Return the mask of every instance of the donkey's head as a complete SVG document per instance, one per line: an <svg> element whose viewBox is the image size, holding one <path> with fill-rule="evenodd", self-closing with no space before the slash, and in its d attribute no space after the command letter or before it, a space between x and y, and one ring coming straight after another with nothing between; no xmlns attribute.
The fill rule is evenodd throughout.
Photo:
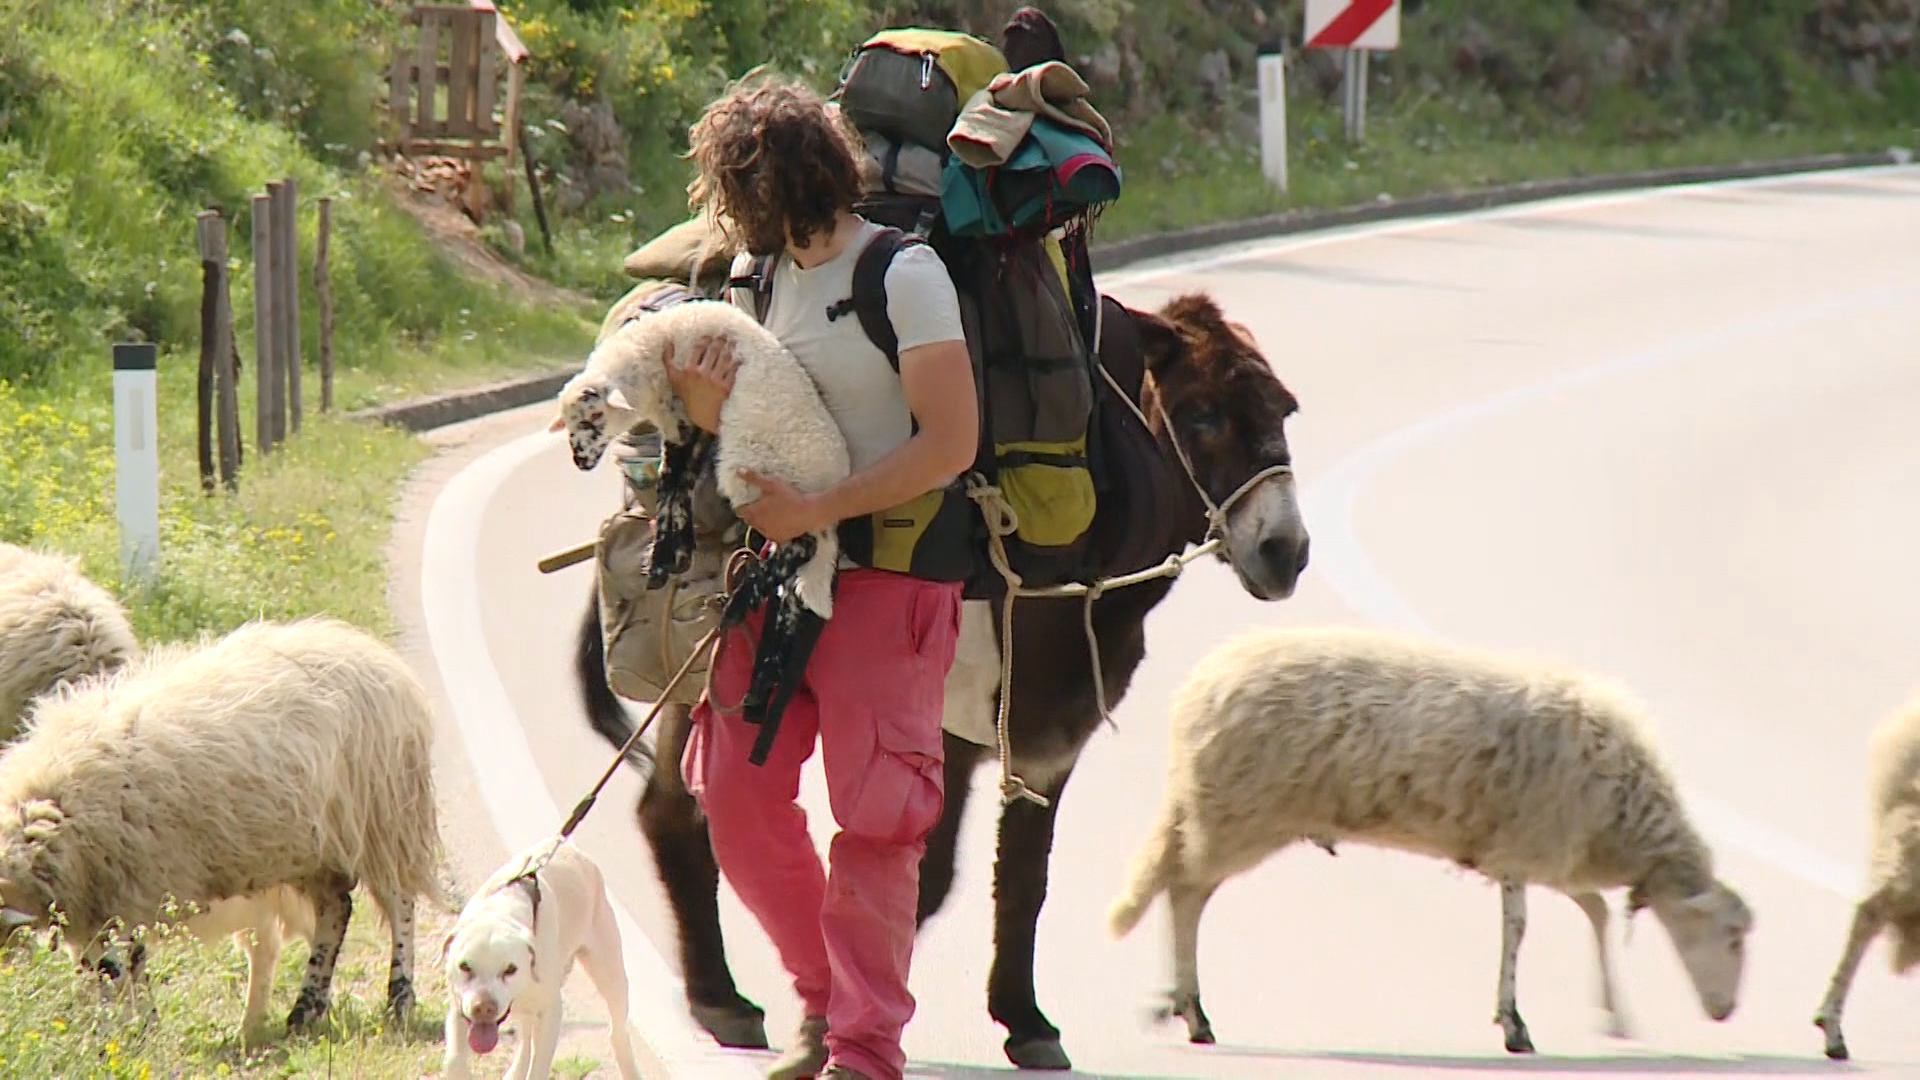
<svg viewBox="0 0 1920 1080"><path fill-rule="evenodd" d="M1210 504L1223 510L1222 553L1250 594L1265 601L1290 597L1308 561L1309 538L1299 511L1284 424L1299 404L1270 367L1246 326L1227 320L1213 300L1200 292L1174 298L1156 313L1135 312L1151 387L1141 398L1158 437L1184 455Z"/></svg>

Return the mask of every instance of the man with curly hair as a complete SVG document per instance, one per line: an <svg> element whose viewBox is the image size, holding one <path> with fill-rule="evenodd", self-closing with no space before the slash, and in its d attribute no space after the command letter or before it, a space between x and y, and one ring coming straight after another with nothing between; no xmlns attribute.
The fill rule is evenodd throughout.
<svg viewBox="0 0 1920 1080"><path fill-rule="evenodd" d="M707 696L696 707L682 769L707 818L716 860L734 889L770 936L805 1008L801 1029L768 1075L777 1079L900 1080L905 1064L901 1035L916 1006L907 982L916 927L919 864L944 802L941 708L959 629L962 585L858 565L843 556L832 615L818 639L764 767L747 761L758 729L718 702L739 701L750 675L758 617L722 644ZM689 203L710 208L745 243L735 273L745 273L756 255L777 255L765 324L803 363L848 441L853 473L830 489L805 494L778 480L743 472L764 494L737 513L774 543L900 505L947 484L972 464L977 444L978 407L955 287L936 253L922 244L900 249L885 276L889 314L897 336L898 373L846 310L855 260L880 227L857 215L863 153L857 137L816 93L790 80L749 76L716 101L690 131L690 155L698 168ZM735 368L729 343L700 342L690 357L667 360L672 380L694 424L713 432ZM823 870L797 799L801 768L818 737L837 832Z"/></svg>

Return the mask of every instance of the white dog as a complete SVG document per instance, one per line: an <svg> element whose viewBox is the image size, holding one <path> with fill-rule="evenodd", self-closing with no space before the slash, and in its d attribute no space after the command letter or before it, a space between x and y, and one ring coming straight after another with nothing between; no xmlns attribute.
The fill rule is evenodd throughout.
<svg viewBox="0 0 1920 1080"><path fill-rule="evenodd" d="M611 1042L620 1078L629 1080L640 1078L627 1026L628 988L619 932L599 868L572 844L561 840L551 860L530 876L525 871L555 843L549 839L526 851L494 873L465 905L443 948L450 1002L445 1027L444 1076L450 1080L470 1077L469 1053L488 1054L497 1046L500 1026L516 1009L522 1020L521 1038L506 1075L517 1080L549 1078L562 1027L561 989L576 959L607 1004Z"/></svg>

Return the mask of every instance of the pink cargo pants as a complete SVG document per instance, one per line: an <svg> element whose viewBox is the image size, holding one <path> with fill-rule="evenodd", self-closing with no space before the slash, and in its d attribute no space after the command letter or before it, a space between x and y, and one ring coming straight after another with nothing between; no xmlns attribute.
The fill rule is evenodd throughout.
<svg viewBox="0 0 1920 1080"><path fill-rule="evenodd" d="M901 1080L905 1064L901 1035L916 1006L908 984L924 840L941 815L944 794L941 720L945 679L954 658L961 608L961 586L866 568L840 569L834 607L810 658L803 683L788 701L770 756L761 767L747 761L759 728L703 699L695 708L681 772L707 818L717 865L773 942L809 1015L825 1015L830 1059L880 1080ZM831 809L838 826L824 872L797 799L800 771L818 735ZM746 689L761 622L757 612L727 637L713 666L710 693L724 707L739 703Z"/></svg>

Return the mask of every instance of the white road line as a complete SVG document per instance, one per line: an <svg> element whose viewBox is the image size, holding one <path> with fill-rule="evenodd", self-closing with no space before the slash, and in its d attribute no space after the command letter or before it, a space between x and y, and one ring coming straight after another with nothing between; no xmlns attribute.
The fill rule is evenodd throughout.
<svg viewBox="0 0 1920 1080"><path fill-rule="evenodd" d="M492 660L481 623L477 554L484 514L494 493L515 470L540 452L559 452L559 436L542 430L493 449L458 473L435 498L425 531L421 600L431 648L480 789L497 832L508 849L518 851L553 835L565 818L538 772L524 728ZM633 1026L674 1076L746 1080L762 1076L751 1061L714 1043L688 1016L682 981L621 902L613 898L632 995L629 1013Z"/></svg>
<svg viewBox="0 0 1920 1080"><path fill-rule="evenodd" d="M478 532L489 500L509 475L558 438L542 430L496 448L461 470L435 498L426 529L421 598L429 641L490 816L505 845L516 851L552 833L561 819L560 810L534 765L525 731L494 666L480 624L477 565ZM1869 173L1899 166L1876 167L1704 183L1531 202L1232 245L1103 276L1102 289L1211 270L1239 262L1334 244L1471 223L1680 196L1691 192L1784 183L1814 175ZM761 1075L748 1061L718 1046L687 1017L681 981L622 904L614 900L633 987L631 1022L673 1074L746 1080ZM1394 451L1390 436L1371 448L1377 460L1351 456L1310 492L1331 490L1343 497L1316 527L1316 564L1345 561L1348 583L1359 581L1356 605L1389 618L1416 618L1371 568L1351 537L1350 502L1359 482ZM1696 800L1718 832L1827 888L1848 894L1853 874L1789 839L1751 824L1712 800ZM1449 427L1444 416L1434 418L1428 437ZM1476 420L1471 407L1450 423L1456 425ZM1407 440L1419 438L1418 425L1397 434ZM1615 365L1623 372L1641 365L1624 359ZM1322 529L1330 536L1322 555Z"/></svg>
<svg viewBox="0 0 1920 1080"><path fill-rule="evenodd" d="M1355 499L1366 482L1388 464L1409 451L1499 415L1567 393L1594 382L1617 378L1697 356L1708 350L1834 316L1914 301L1920 289L1892 287L1860 292L1762 317L1723 325L1639 351L1618 355L1581 369L1511 389L1434 414L1381 436L1314 474L1301 491L1302 512L1314 539L1314 571L1329 581L1348 603L1370 620L1424 634L1436 633L1369 560L1354 530ZM1807 882L1848 898L1856 893L1864 873L1742 814L1724 802L1696 790L1688 790L1685 796L1709 834Z"/></svg>

